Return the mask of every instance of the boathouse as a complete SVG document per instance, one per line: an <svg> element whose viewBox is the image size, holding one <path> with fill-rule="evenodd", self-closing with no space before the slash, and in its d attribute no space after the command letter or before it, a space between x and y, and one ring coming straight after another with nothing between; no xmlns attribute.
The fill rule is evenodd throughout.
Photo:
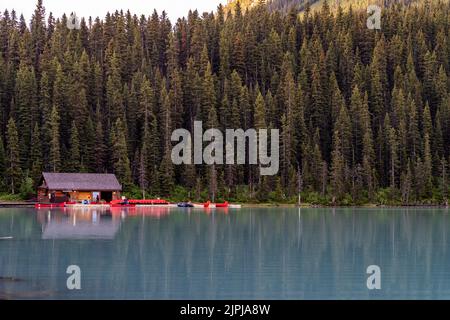
<svg viewBox="0 0 450 320"><path fill-rule="evenodd" d="M37 192L38 202L43 203L79 202L85 200L93 202L102 201L108 202L120 199L121 195L122 187L114 174L80 173L53 173L43 172Z"/></svg>

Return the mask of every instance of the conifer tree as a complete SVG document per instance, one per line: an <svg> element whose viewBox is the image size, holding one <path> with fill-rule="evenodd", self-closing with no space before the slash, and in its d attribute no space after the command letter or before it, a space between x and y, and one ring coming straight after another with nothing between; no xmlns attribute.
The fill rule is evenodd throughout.
<svg viewBox="0 0 450 320"><path fill-rule="evenodd" d="M20 151L21 164L22 168L27 167L28 163L29 149L33 124L37 119L36 92L36 82L34 70L30 67L22 63L17 74L16 83L15 101L17 110L17 129L20 133L19 139L20 143L19 147Z"/></svg>
<svg viewBox="0 0 450 320"><path fill-rule="evenodd" d="M123 124L121 119L118 117L113 128L111 140L113 148L113 162L114 172L118 179L125 189L130 187L132 183L130 161L128 157L128 153L127 146Z"/></svg>
<svg viewBox="0 0 450 320"><path fill-rule="evenodd" d="M51 132L50 141L49 162L51 172L58 172L61 167L61 161L60 138L60 117L57 109L55 104L52 109L50 120L50 128Z"/></svg>
<svg viewBox="0 0 450 320"><path fill-rule="evenodd" d="M111 57L110 65L109 74L106 85L106 100L108 111L108 119L110 122L110 124L115 124L118 118L123 117L124 112L123 105L122 86L121 82L120 69L118 59L115 53Z"/></svg>
<svg viewBox="0 0 450 320"><path fill-rule="evenodd" d="M8 148L7 161L7 169L6 171L9 190L13 194L17 192L19 188L20 184L22 171L20 166L19 149L19 139L17 130L15 122L13 118L10 118L8 123L7 130L7 144Z"/></svg>
<svg viewBox="0 0 450 320"><path fill-rule="evenodd" d="M388 132L390 151L390 187L393 189L397 188L396 187L396 179L398 163L398 147L397 134L395 128L391 127L390 127Z"/></svg>
<svg viewBox="0 0 450 320"><path fill-rule="evenodd" d="M31 165L31 169L30 176L36 184L40 178L42 173L43 166L42 157L42 150L41 137L40 139L41 132L37 123L36 122L33 132L31 142L30 161Z"/></svg>
<svg viewBox="0 0 450 320"><path fill-rule="evenodd" d="M75 121L73 121L72 124L70 137L69 156L68 166L67 167L69 172L79 172L81 168L80 142L78 130Z"/></svg>
<svg viewBox="0 0 450 320"><path fill-rule="evenodd" d="M431 151L430 138L428 134L429 133L426 133L424 139L424 149L423 172L422 172L424 179L425 183L425 187L426 193L428 193L429 194L431 190L433 185L432 176L432 158Z"/></svg>
<svg viewBox="0 0 450 320"><path fill-rule="evenodd" d="M0 175L3 177L7 176L6 175L7 163L6 164L7 158L5 151L5 148L3 142L3 140L0 134ZM0 181L0 188L2 191L5 187L4 182L5 184L4 178L1 180Z"/></svg>
<svg viewBox="0 0 450 320"><path fill-rule="evenodd" d="M331 183L333 190L333 195L338 199L343 195L345 186L344 176L345 166L345 161L343 155L341 151L341 142L339 136L340 136L339 132L335 131L333 138L334 138L334 144L332 153L331 176Z"/></svg>

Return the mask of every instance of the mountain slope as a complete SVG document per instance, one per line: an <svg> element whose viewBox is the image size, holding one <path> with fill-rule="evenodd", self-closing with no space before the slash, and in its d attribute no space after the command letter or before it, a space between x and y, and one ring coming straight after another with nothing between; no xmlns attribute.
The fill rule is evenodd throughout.
<svg viewBox="0 0 450 320"><path fill-rule="evenodd" d="M224 10L229 11L233 11L239 1L243 13L247 9L249 9L255 6L259 3L265 3L271 11L278 10L284 12L288 12L290 8L294 7L299 11L303 11L309 3L312 12L318 10L322 7L325 0L228 0ZM376 4L380 6L385 7L400 3L406 5L423 2L420 0L327 0L331 10L337 9L340 5L343 9L347 9L351 6L355 10L361 9L365 10L369 5Z"/></svg>
<svg viewBox="0 0 450 320"><path fill-rule="evenodd" d="M305 5L308 0L228 0L224 10L229 11L234 11L238 3L239 3L243 12L250 8L254 7L260 3L267 4L271 10L276 10L287 11L290 7L295 6L301 10ZM321 0L310 0L311 5L312 4Z"/></svg>

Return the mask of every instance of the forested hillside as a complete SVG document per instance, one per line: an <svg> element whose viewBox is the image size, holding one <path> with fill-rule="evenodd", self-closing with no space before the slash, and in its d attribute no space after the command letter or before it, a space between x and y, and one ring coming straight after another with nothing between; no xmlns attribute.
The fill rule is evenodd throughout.
<svg viewBox="0 0 450 320"><path fill-rule="evenodd" d="M82 20L80 30L67 28L67 17L47 15L40 0L30 24L14 12L5 11L0 18L0 159L1 188L6 192L16 193L37 183L41 171L88 172L114 172L129 192L139 193L139 189L145 189L152 195L204 199L213 197L247 201L296 201L299 188L305 201L312 203L394 203L444 203L449 191L450 131L450 104L449 83L450 61L450 5L436 2L410 7L395 5L383 11L382 30L367 30L365 11L331 10L326 3L321 11L298 17L298 10L284 14L260 4L244 13L226 16L221 5L215 13L199 15L196 11L172 24L165 13L107 13L102 19ZM170 160L172 131L177 128L192 129L194 120L204 120L205 127L232 128L277 128L281 130L280 171L278 176L259 177L257 166L198 165L174 166Z"/></svg>
<svg viewBox="0 0 450 320"><path fill-rule="evenodd" d="M266 4L269 11L277 10L284 13L288 12L291 8L295 8L295 9L300 11L305 9L308 5L310 6L316 4L322 0L228 0L225 9L226 12L230 11L234 12L237 7L244 12L249 9L253 8L259 4Z"/></svg>
<svg viewBox="0 0 450 320"><path fill-rule="evenodd" d="M325 0L228 0L224 10L233 12L238 7L243 12L254 7L259 3L265 3L270 11L276 10L285 13L289 12L292 8L301 12L306 11L313 12L322 8ZM340 8L347 9L351 6L353 10L366 10L369 5L377 5L381 7L388 7L397 4L408 5L423 2L422 0L327 0L327 3L331 10L335 11ZM434 1L436 0L429 0Z"/></svg>

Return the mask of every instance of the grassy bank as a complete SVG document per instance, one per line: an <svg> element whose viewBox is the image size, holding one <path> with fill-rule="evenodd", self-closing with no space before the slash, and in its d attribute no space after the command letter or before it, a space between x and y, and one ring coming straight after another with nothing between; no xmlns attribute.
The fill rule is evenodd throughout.
<svg viewBox="0 0 450 320"><path fill-rule="evenodd" d="M0 194L0 202L16 202L25 201L27 197L23 197L23 196L19 194L1 193Z"/></svg>

